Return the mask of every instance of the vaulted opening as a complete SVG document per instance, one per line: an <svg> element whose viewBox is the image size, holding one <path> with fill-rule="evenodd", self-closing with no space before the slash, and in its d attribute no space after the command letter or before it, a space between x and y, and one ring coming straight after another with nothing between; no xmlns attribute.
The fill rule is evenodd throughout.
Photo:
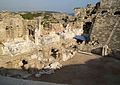
<svg viewBox="0 0 120 85"><path fill-rule="evenodd" d="M50 55L56 59L58 56L58 52L59 50L55 48L52 48L51 51L52 54Z"/></svg>
<svg viewBox="0 0 120 85"><path fill-rule="evenodd" d="M100 13L105 14L109 11L105 10Z"/></svg>
<svg viewBox="0 0 120 85"><path fill-rule="evenodd" d="M22 60L23 65L28 64L28 62L26 60Z"/></svg>
<svg viewBox="0 0 120 85"><path fill-rule="evenodd" d="M91 25L92 27L92 22L86 22L83 26L84 34L89 34L90 33Z"/></svg>
<svg viewBox="0 0 120 85"><path fill-rule="evenodd" d="M117 11L113 14L115 15L119 15L120 17L120 11Z"/></svg>
<svg viewBox="0 0 120 85"><path fill-rule="evenodd" d="M25 65L28 64L28 61L24 60L22 60L22 64L24 64L20 67L24 70L25 70Z"/></svg>
<svg viewBox="0 0 120 85"><path fill-rule="evenodd" d="M28 29L29 39L33 41L34 41L35 37L35 29L32 27L34 26L28 25Z"/></svg>
<svg viewBox="0 0 120 85"><path fill-rule="evenodd" d="M10 29L8 28L10 27L6 26L6 31Z"/></svg>

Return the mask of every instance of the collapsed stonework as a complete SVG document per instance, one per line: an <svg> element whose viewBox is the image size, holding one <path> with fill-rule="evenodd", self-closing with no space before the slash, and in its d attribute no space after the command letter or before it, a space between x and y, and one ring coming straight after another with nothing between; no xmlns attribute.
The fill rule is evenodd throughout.
<svg viewBox="0 0 120 85"><path fill-rule="evenodd" d="M41 77L41 75L46 74L50 74L54 73L54 70L59 69L63 66L62 65L61 62L66 61L74 56L77 50L75 50L77 49L73 46L76 45L76 40L73 39L73 37L77 35L81 35L83 32L83 22L73 21L69 22L68 18L64 17L67 16L63 14L64 16L59 15L57 16L53 14L56 17L60 16L62 17L58 19L59 21L58 23L46 22L46 18L42 16L34 18L35 19L29 20L23 19L19 14L15 14L10 12L0 13L1 20L0 23L1 24L0 33L1 37L0 42L0 57L2 57L0 60L0 67L2 67L4 71L4 68L19 69L20 69L26 72L14 72L16 73L9 72L6 74L6 72L4 73L3 74L1 69L1 75L8 76L19 75L20 78L26 78L34 74L35 77ZM72 19L73 20L74 20L73 16Z"/></svg>

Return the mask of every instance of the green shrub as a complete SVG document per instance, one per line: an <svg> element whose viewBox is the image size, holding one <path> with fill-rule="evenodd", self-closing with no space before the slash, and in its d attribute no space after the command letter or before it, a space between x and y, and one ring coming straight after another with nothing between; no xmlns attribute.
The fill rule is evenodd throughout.
<svg viewBox="0 0 120 85"><path fill-rule="evenodd" d="M35 17L43 16L42 15L42 13L37 13L33 14L29 12L25 14L21 14L21 16L25 19L31 20Z"/></svg>

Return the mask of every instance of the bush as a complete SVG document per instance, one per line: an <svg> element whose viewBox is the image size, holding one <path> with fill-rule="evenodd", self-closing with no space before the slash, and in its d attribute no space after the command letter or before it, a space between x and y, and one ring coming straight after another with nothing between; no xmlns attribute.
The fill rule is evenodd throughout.
<svg viewBox="0 0 120 85"><path fill-rule="evenodd" d="M35 17L43 16L42 15L42 13L37 13L33 14L29 12L25 14L21 14L21 16L25 19L31 20Z"/></svg>

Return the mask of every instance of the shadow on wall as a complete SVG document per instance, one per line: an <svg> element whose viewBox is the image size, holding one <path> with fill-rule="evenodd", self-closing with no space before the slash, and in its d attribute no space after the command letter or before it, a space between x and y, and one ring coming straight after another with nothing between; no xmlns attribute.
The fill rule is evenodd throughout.
<svg viewBox="0 0 120 85"><path fill-rule="evenodd" d="M102 49L104 48L100 47L98 48L93 49L92 48L91 53L95 54L102 55Z"/></svg>
<svg viewBox="0 0 120 85"><path fill-rule="evenodd" d="M113 49L115 50L112 50L108 49L108 55L105 56L109 57L112 57L117 59L120 60L120 51ZM91 52L91 53L99 55L103 55L102 54L103 47L99 47L99 48L92 49Z"/></svg>
<svg viewBox="0 0 120 85"><path fill-rule="evenodd" d="M44 75L39 78L35 78L33 74L31 77L27 78L27 79L31 80L32 78L32 80L48 82L55 83L67 84L74 85L119 85L120 83L120 61L110 57L102 57L102 58L90 60L86 62L84 63L86 64L78 64L66 66L62 67L60 70L56 70L54 74L48 75ZM14 74L10 77L15 77L20 78L21 75L15 75L17 71L18 73L18 74L22 72L23 72L22 75L25 73L29 73L29 72L21 70L14 69L0 68L0 74L5 76L11 74L11 73ZM38 71L38 69L31 69L31 71L34 70L34 71Z"/></svg>

